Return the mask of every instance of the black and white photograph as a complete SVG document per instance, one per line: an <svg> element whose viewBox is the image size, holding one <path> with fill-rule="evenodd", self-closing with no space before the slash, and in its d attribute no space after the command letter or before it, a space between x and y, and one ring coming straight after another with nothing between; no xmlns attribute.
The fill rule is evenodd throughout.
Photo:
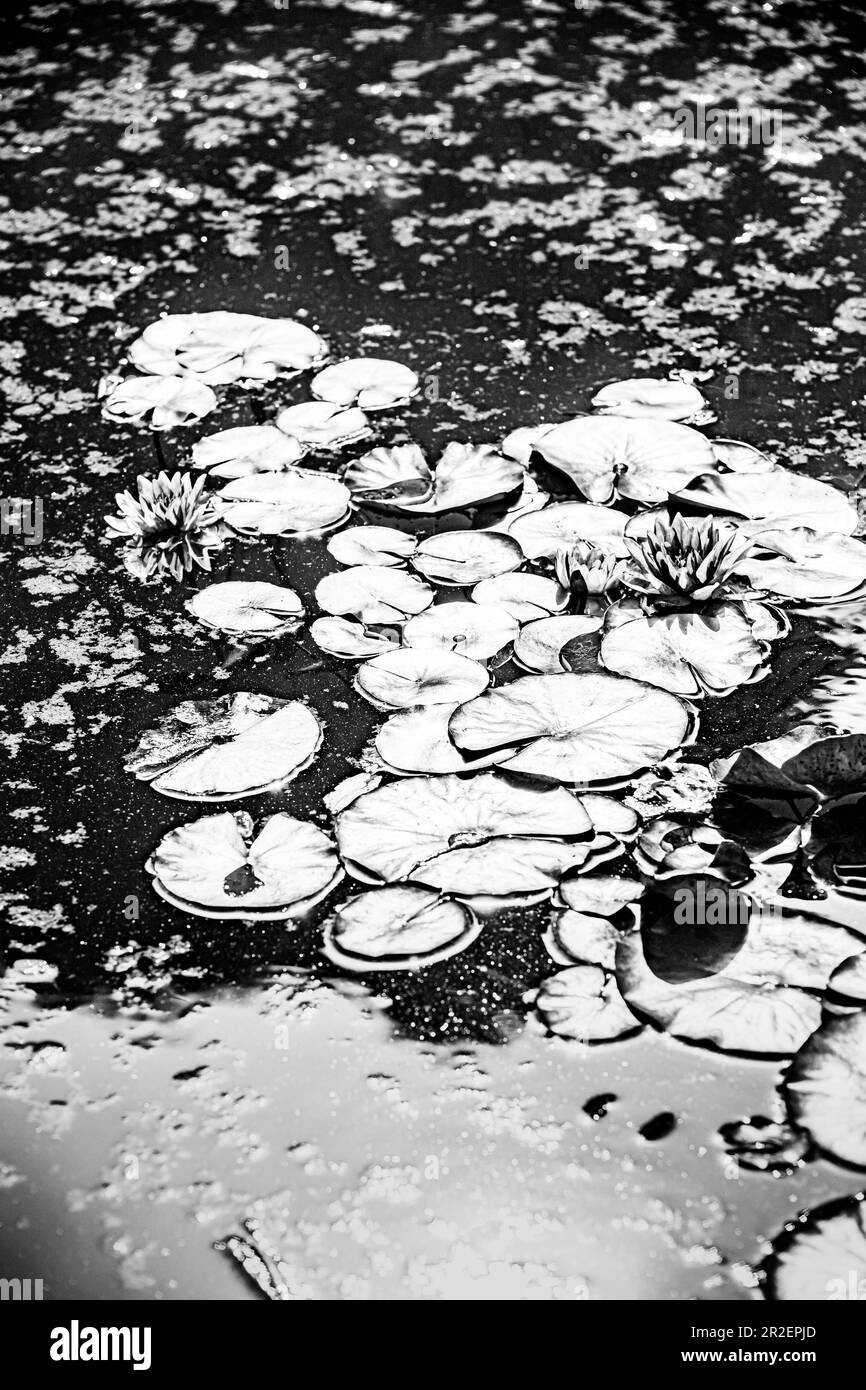
<svg viewBox="0 0 866 1390"><path fill-rule="evenodd" d="M572 1302L584 1338L617 1302L669 1305L664 1367L694 1362L822 1363L821 1317L853 1337L851 1317L813 1305L866 1300L866 10L824 0L62 0L13 6L2 22L0 531L3 820L0 851L0 1323L45 1304L39 1366L107 1360L158 1371L159 1305L250 1304L273 1302ZM299 1326L259 1311L268 1337Z"/></svg>

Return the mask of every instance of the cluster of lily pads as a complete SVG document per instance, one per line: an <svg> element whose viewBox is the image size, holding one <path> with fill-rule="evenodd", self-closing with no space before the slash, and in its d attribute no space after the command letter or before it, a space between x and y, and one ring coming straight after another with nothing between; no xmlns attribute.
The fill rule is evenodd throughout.
<svg viewBox="0 0 866 1390"><path fill-rule="evenodd" d="M224 918L299 918L348 875L359 887L325 922L323 952L350 971L418 969L468 948L496 907L552 900L545 947L559 968L532 997L540 1021L556 1036L597 1044L631 1036L650 1024L685 1042L752 1056L795 1058L784 1091L798 1162L815 1146L866 1167L866 934L792 911L769 913L813 827L862 793L866 735L810 725L707 766L683 755L698 735L700 704L764 679L790 624L786 609L852 601L866 593L866 547L855 535L857 510L833 487L785 468L751 445L703 433L714 417L698 387L684 380L626 380L606 386L575 419L517 428L499 443L452 443L433 461L412 441L339 456L374 433L370 415L411 401L418 376L400 363L364 357L328 365L325 341L293 321L219 313L170 316L147 328L128 353L137 374L109 382L103 400L107 417L163 428L198 420L217 402L213 387L311 371L310 399L281 410L271 423L222 430L193 445L188 471L139 479L137 494L121 493L109 532L125 540L127 568L147 582L210 568L213 553L233 538L322 536L336 567L315 588L316 616L290 587L256 581L211 582L186 602L194 619L236 643L264 642L307 629L326 660L352 664L356 694L385 716L359 767L326 798L333 835L281 812L256 825L245 811L225 809L171 830L147 863L158 893L182 911ZM143 736L126 767L163 796L223 804L287 786L317 756L323 721L305 702L242 692L179 705ZM641 902L695 882L719 882L744 897L751 920L743 931L684 928L664 909L641 928ZM832 860L833 887L854 900L866 891L866 869ZM745 1163L771 1143L760 1124L730 1140ZM839 1069L859 1084L856 1124L841 1097ZM728 835L721 809L735 816L745 806L744 835Z"/></svg>

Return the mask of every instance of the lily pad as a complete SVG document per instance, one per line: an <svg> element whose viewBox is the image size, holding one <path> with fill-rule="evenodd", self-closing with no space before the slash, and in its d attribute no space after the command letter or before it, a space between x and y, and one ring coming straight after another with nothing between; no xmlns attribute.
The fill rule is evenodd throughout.
<svg viewBox="0 0 866 1390"><path fill-rule="evenodd" d="M862 1301L866 1296L866 1210L863 1192L826 1203L788 1224L774 1243L773 1252L762 1265L765 1277L764 1296L771 1301L796 1301L800 1302L853 1300Z"/></svg>
<svg viewBox="0 0 866 1390"><path fill-rule="evenodd" d="M504 687L490 691L460 708L451 719L451 739L464 752L477 753L519 742L522 750L505 765L508 769L554 781L583 785L604 784L619 785L692 739L697 726L695 714L676 697L643 684L603 674L566 674L522 677Z"/></svg>
<svg viewBox="0 0 866 1390"><path fill-rule="evenodd" d="M840 1015L826 1014L794 1059L786 1075L783 1090L790 1115L795 1122L808 1130L820 1148L840 1162L866 1168L866 1010Z"/></svg>
<svg viewBox="0 0 866 1390"><path fill-rule="evenodd" d="M217 398L210 387L199 381L168 376L142 376L126 378L111 384L102 398L102 410L105 417L118 422L145 422L155 431L162 431L193 423L211 412L217 406Z"/></svg>
<svg viewBox="0 0 866 1390"><path fill-rule="evenodd" d="M398 623L427 609L433 601L434 591L421 580L401 570L383 566L356 566L339 573L327 575L320 581L315 590L316 601L325 612L341 616L348 615L359 618L366 624L389 624Z"/></svg>
<svg viewBox="0 0 866 1390"><path fill-rule="evenodd" d="M644 884L640 880L632 878L598 875L584 875L564 880L559 886L558 899L562 905L579 913L608 917L614 916L624 908L638 901L645 892Z"/></svg>
<svg viewBox="0 0 866 1390"><path fill-rule="evenodd" d="M364 411L381 409L403 404L418 392L418 376L404 365L387 359L367 358L353 358L325 368L314 377L311 384L312 393L318 398L344 407L357 404Z"/></svg>
<svg viewBox="0 0 866 1390"><path fill-rule="evenodd" d="M433 477L422 451L417 444L411 443L390 448L381 447L374 449L348 465L343 475L344 482L360 505L382 508L388 510L401 510L406 504L424 500L432 494Z"/></svg>
<svg viewBox="0 0 866 1390"><path fill-rule="evenodd" d="M854 533L858 520L856 507L838 490L816 479L776 466L770 470L759 473L709 473L694 480L690 485L673 485L670 490L678 502L703 511L741 517L753 522L772 523L772 529L803 527L822 532L838 532L848 536ZM744 535L760 536L767 527L742 527Z"/></svg>
<svg viewBox="0 0 866 1390"><path fill-rule="evenodd" d="M126 770L142 780L150 782L155 792L183 800L232 801L287 784L312 761L322 739L322 730L316 715L302 702L243 692L207 700L182 702L143 735L135 751L125 761Z"/></svg>
<svg viewBox="0 0 866 1390"><path fill-rule="evenodd" d="M189 375L211 384L221 384L243 379L269 380L284 372L298 373L322 361L327 356L327 345L313 330L291 319L273 319L223 311L216 311L165 316L148 326L130 348L129 358L140 370L156 375Z"/></svg>
<svg viewBox="0 0 866 1390"><path fill-rule="evenodd" d="M469 700L486 688L489 678L487 669L478 662L464 656L434 648L419 647L399 649L367 661L358 670L355 682L356 689L373 704L382 709L404 709Z"/></svg>
<svg viewBox="0 0 866 1390"><path fill-rule="evenodd" d="M401 711L388 718L377 733L375 741L376 751L387 768L398 775L417 774L441 774L467 772L490 766L509 757L517 749L507 749L476 757L462 754L450 740L448 729L451 716L459 706L454 702Z"/></svg>
<svg viewBox="0 0 866 1390"><path fill-rule="evenodd" d="M706 402L699 388L681 381L650 378L637 378L614 382L602 388L592 399L592 407L601 414L630 418L640 418L682 421L711 414L706 410Z"/></svg>
<svg viewBox="0 0 866 1390"><path fill-rule="evenodd" d="M291 438L303 449L322 450L336 450L364 438L372 432L364 411L356 407L345 409L326 401L307 401L284 409L277 417L276 424L278 429Z"/></svg>
<svg viewBox="0 0 866 1390"><path fill-rule="evenodd" d="M820 535L804 526L788 530L762 531L746 559L738 563L737 570L755 589L782 599L791 599L806 603L826 601L850 601L860 598L866 590L866 544L852 537L834 534Z"/></svg>
<svg viewBox="0 0 866 1390"><path fill-rule="evenodd" d="M348 566L381 566L394 567L399 566L414 553L417 543L414 537L393 528L366 525L349 527L330 539L327 547L330 554L341 564Z"/></svg>
<svg viewBox="0 0 866 1390"><path fill-rule="evenodd" d="M520 632L519 623L503 610L491 605L484 606L467 601L439 603L408 621L403 628L403 642L408 647L434 647L482 661L492 657L515 640Z"/></svg>
<svg viewBox="0 0 866 1390"><path fill-rule="evenodd" d="M575 545L578 541L588 541L618 558L624 558L628 552L623 539L624 528L627 519L623 513L596 504L576 502L562 502L549 505L541 510L528 513L510 524L509 533L519 543L526 559L554 558L561 549Z"/></svg>
<svg viewBox="0 0 866 1390"><path fill-rule="evenodd" d="M833 727L807 724L798 727L793 734L747 746L731 756L711 763L711 771L718 781L731 790L762 805L775 814L787 818L806 819L822 803L839 803L857 799L866 792L866 733L838 734Z"/></svg>
<svg viewBox="0 0 866 1390"><path fill-rule="evenodd" d="M154 876L154 889L171 904L195 915L223 918L282 919L303 913L338 882L342 874L332 841L320 828L280 812L266 819L256 834L252 818L242 812L206 816L168 832L145 867Z"/></svg>
<svg viewBox="0 0 866 1390"><path fill-rule="evenodd" d="M473 587L471 595L472 601L481 605L493 605L507 612L517 621L522 624L557 613L566 607L569 597L568 590L549 577L520 572L503 574L479 582Z"/></svg>
<svg viewBox="0 0 866 1390"><path fill-rule="evenodd" d="M219 495L224 504L224 520L237 532L248 535L300 535L321 533L340 525L349 514L350 493L336 477L306 470L294 470L276 473L261 473L229 482Z"/></svg>
<svg viewBox="0 0 866 1390"><path fill-rule="evenodd" d="M495 773L481 772L469 779L453 776L405 778L362 796L336 818L336 829L339 851L350 872L387 882L412 880L463 896L486 895L502 896L551 891L567 868L585 863L593 844L591 821L579 800L561 788L538 789L516 783Z"/></svg>
<svg viewBox="0 0 866 1390"><path fill-rule="evenodd" d="M416 970L449 958L466 949L479 934L481 923L465 904L443 897L434 890L414 886L392 885L359 894L338 907L325 929L323 953L337 965L357 971L386 970Z"/></svg>
<svg viewBox="0 0 866 1390"><path fill-rule="evenodd" d="M186 604L188 611L203 624L215 630L242 637L277 636L297 628L304 616L304 606L295 590L265 582L251 581L230 581L212 584L195 594Z"/></svg>
<svg viewBox="0 0 866 1390"><path fill-rule="evenodd" d="M208 471L210 477L231 480L262 472L278 472L288 470L303 456L304 450L297 440L289 438L274 426L264 425L226 429L204 438L193 445L192 458L194 467Z"/></svg>
<svg viewBox="0 0 866 1390"><path fill-rule="evenodd" d="M560 673L566 669L561 660L560 654L564 646L579 637L584 637L600 630L602 623L601 618L577 615L558 615L535 620L524 625L514 647L514 659L525 669L544 674Z"/></svg>
<svg viewBox="0 0 866 1390"><path fill-rule="evenodd" d="M796 1053L822 1021L819 993L824 991L837 964L865 945L852 933L836 925L792 915L756 911L745 928L732 925L686 927L670 916L621 940L617 954L617 975L624 998L635 1011L650 1018L656 1025L684 1041L715 1047L723 1051L782 1058Z"/></svg>
<svg viewBox="0 0 866 1390"><path fill-rule="evenodd" d="M564 1039L592 1043L609 1042L641 1032L643 1025L628 1008L619 993L615 978L595 965L578 965L564 970L546 980L539 991L536 1001L537 1010L550 1032Z"/></svg>
<svg viewBox="0 0 866 1390"><path fill-rule="evenodd" d="M499 532L449 531L432 536L418 543L410 563L429 580L444 585L467 587L518 568L523 562L524 557L519 545L509 536Z"/></svg>
<svg viewBox="0 0 866 1390"><path fill-rule="evenodd" d="M715 460L711 446L702 434L683 425L664 420L625 420L620 418L582 416L559 425L539 439L535 447L547 462L570 478L588 501L605 504L612 502L616 496L652 505L667 501L668 495L713 468Z"/></svg>
<svg viewBox="0 0 866 1390"><path fill-rule="evenodd" d="M696 611L678 611L654 614L645 613L637 600L625 600L608 608L600 648L600 661L609 671L635 678L688 698L727 695L740 685L762 679L768 672L769 646L755 638L750 624L736 603L711 603Z"/></svg>
<svg viewBox="0 0 866 1390"><path fill-rule="evenodd" d="M471 508L497 500L522 487L525 477L523 468L515 460L504 458L491 443L478 445L452 442L447 445L435 466L432 495L420 501L404 500L400 509L423 514L432 514Z"/></svg>
<svg viewBox="0 0 866 1390"><path fill-rule="evenodd" d="M386 653L399 644L399 637L396 638L387 631L366 628L362 623L339 617L318 618L310 627L310 636L319 648L330 656L346 660L364 660Z"/></svg>
<svg viewBox="0 0 866 1390"><path fill-rule="evenodd" d="M608 972L614 971L617 945L622 934L609 918L570 910L555 913L551 926L543 938L549 955L560 965L570 965L575 963L596 965Z"/></svg>

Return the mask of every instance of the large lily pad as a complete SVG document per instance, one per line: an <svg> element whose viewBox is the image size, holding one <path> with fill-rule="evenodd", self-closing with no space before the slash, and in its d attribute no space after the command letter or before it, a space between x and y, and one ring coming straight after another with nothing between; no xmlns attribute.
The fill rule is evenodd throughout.
<svg viewBox="0 0 866 1390"><path fill-rule="evenodd" d="M824 1204L788 1224L774 1243L774 1250L762 1266L765 1281L762 1287L764 1295L769 1301L861 1301L866 1298L866 1209L863 1192Z"/></svg>
<svg viewBox="0 0 866 1390"><path fill-rule="evenodd" d="M756 638L746 617L736 603L711 603L698 610L647 614L636 600L625 600L608 608L600 648L601 663L611 672L638 679L688 698L726 695L740 685L762 679L768 672L769 646Z"/></svg>
<svg viewBox="0 0 866 1390"><path fill-rule="evenodd" d="M737 564L737 573L747 579L754 589L782 599L791 599L806 603L826 601L851 601L862 596L866 587L866 546L860 540L844 535L821 535L805 526L791 529L761 532L748 556Z"/></svg>
<svg viewBox="0 0 866 1390"><path fill-rule="evenodd" d="M273 425L230 428L205 437L193 446L192 455L194 467L208 471L211 478L233 480L261 472L277 472L290 470L303 455L304 450L297 440L289 438Z"/></svg>
<svg viewBox="0 0 866 1390"><path fill-rule="evenodd" d="M195 915L224 918L279 919L302 914L343 877L332 841L320 828L280 812L267 818L255 834L253 820L244 812L206 816L168 832L145 867L153 875L156 891L171 904Z"/></svg>
<svg viewBox="0 0 866 1390"><path fill-rule="evenodd" d="M666 501L669 494L682 488L693 479L712 470L716 462L710 444L702 434L685 426L664 420L582 416L559 425L536 441L536 448L546 461L570 478L588 501L607 504L617 496L652 505Z"/></svg>
<svg viewBox="0 0 866 1390"><path fill-rule="evenodd" d="M621 940L617 953L617 975L625 1001L636 1011L679 1039L732 1052L781 1058L795 1053L821 1022L820 997L837 965L866 944L844 928L824 922L769 912L753 912L747 927L734 924L685 926L670 916Z"/></svg>
<svg viewBox="0 0 866 1390"><path fill-rule="evenodd" d="M477 757L463 754L453 745L448 732L449 721L458 704L454 702L398 712L387 719L378 732L375 741L376 752L388 769L398 774L443 774L473 771L507 759L516 749L499 750Z"/></svg>
<svg viewBox="0 0 866 1390"><path fill-rule="evenodd" d="M310 764L321 742L322 730L316 715L303 703L259 694L240 692L210 700L182 702L142 736L135 751L125 760L126 770L150 784L156 792L178 799L212 801L235 800L284 785Z"/></svg>
<svg viewBox="0 0 866 1390"><path fill-rule="evenodd" d="M550 891L568 868L583 865L593 850L593 824L579 800L561 788L536 789L486 771L467 779L455 776L405 778L362 796L336 818L338 849L350 872L387 882L412 880L463 896L524 894Z"/></svg>
<svg viewBox="0 0 866 1390"><path fill-rule="evenodd" d="M248 535L300 535L321 533L341 524L349 514L350 496L348 489L336 478L327 474L295 469L291 471L257 473L228 482L219 495L224 504L224 520L237 532Z"/></svg>
<svg viewBox="0 0 866 1390"><path fill-rule="evenodd" d="M425 514L433 514L476 507L506 496L522 486L524 481L524 471L520 464L499 454L492 444L477 445L452 442L447 445L435 466L432 493L428 498L419 501L405 500L402 505L403 510Z"/></svg>
<svg viewBox="0 0 866 1390"><path fill-rule="evenodd" d="M620 784L692 739L697 726L695 713L674 696L637 682L600 673L525 676L504 687L490 691L457 710L450 723L451 737L462 752L478 753L520 742L522 750L505 764L510 770L575 785Z"/></svg>
<svg viewBox="0 0 866 1390"><path fill-rule="evenodd" d="M758 473L707 473L688 485L673 486L670 490L679 502L703 511L741 517L756 523L772 523L771 529L805 527L824 533L835 531L849 536L855 531L858 519L856 507L838 490L811 477L777 466L770 470ZM756 525L744 528L744 534L760 536L767 527Z"/></svg>
<svg viewBox="0 0 866 1390"><path fill-rule="evenodd" d="M314 365L327 357L327 346L318 334L304 325L289 319L273 319L223 311L166 315L148 326L130 348L130 360L142 371L157 375L189 375L211 384L220 384L242 379L271 379L283 372L297 373Z"/></svg>

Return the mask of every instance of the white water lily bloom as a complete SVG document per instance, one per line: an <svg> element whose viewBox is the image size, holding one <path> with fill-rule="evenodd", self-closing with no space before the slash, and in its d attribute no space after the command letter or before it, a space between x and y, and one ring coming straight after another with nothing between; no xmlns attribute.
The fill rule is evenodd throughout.
<svg viewBox="0 0 866 1390"><path fill-rule="evenodd" d="M704 511L745 518L747 523L739 528L745 537L759 538L765 530L804 527L822 533L836 532L851 536L858 525L857 509L842 492L828 484L780 466L771 469L760 473L711 473L695 478L690 485L672 486L670 490L677 501Z"/></svg>
<svg viewBox="0 0 866 1390"><path fill-rule="evenodd" d="M399 644L399 639L387 633L366 628L362 623L339 617L318 618L311 626L310 635L320 650L333 657L346 660L365 660L387 652Z"/></svg>
<svg viewBox="0 0 866 1390"><path fill-rule="evenodd" d="M242 692L201 701L185 701L163 716L153 728L145 732L134 752L125 759L125 768L139 779L149 782L154 790L169 797L188 800L219 801L236 800L285 785L312 762L323 736L317 716L303 703L260 694Z"/></svg>
<svg viewBox="0 0 866 1390"><path fill-rule="evenodd" d="M197 442L192 449L193 467L208 470L210 477L231 480L262 472L277 472L291 469L303 455L304 450L296 440L290 439L274 426L264 425L233 428L220 431Z"/></svg>
<svg viewBox="0 0 866 1390"><path fill-rule="evenodd" d="M589 541L617 558L624 558L629 553L624 541L624 530L627 518L623 513L591 503L566 502L553 504L521 517L509 525L509 534L519 543L526 559L553 558L563 548L572 546L581 541Z"/></svg>
<svg viewBox="0 0 866 1390"><path fill-rule="evenodd" d="M669 495L715 467L715 458L708 440L696 430L665 420L582 416L557 426L538 441L537 449L548 463L569 477L588 501L603 504L611 503L617 496L651 505L666 501Z"/></svg>
<svg viewBox="0 0 866 1390"><path fill-rule="evenodd" d="M564 970L546 980L537 994L536 1009L550 1032L564 1039L589 1043L608 1042L640 1032L644 1025L630 1010L621 997L614 977L595 965L579 965Z"/></svg>
<svg viewBox="0 0 866 1390"><path fill-rule="evenodd" d="M199 381L166 376L142 376L126 378L111 385L102 399L102 412L106 418L121 422L146 422L154 431L162 431L193 423L206 415L216 407L218 399L210 387Z"/></svg>
<svg viewBox="0 0 866 1390"><path fill-rule="evenodd" d="M455 712L450 725L451 738L462 752L477 753L520 742L520 752L501 766L508 770L575 785L620 785L694 738L697 722L693 711L673 695L638 682L604 674L587 673L523 677L503 687L488 691Z"/></svg>
<svg viewBox="0 0 866 1390"><path fill-rule="evenodd" d="M367 661L358 669L354 687L370 702L383 709L404 709L469 700L486 688L490 677L485 666L467 657L433 648L401 648Z"/></svg>
<svg viewBox="0 0 866 1390"><path fill-rule="evenodd" d="M601 630L602 618L578 615L559 615L536 620L524 625L514 646L514 658L521 666L530 671L543 674L559 673L566 669L559 658L563 647L576 638L585 636Z"/></svg>
<svg viewBox="0 0 866 1390"><path fill-rule="evenodd" d="M497 500L522 487L525 476L524 470L520 464L499 454L491 443L478 445L451 442L446 447L434 470L432 496L416 502L405 501L400 509L421 514L432 514L474 507Z"/></svg>
<svg viewBox="0 0 866 1390"><path fill-rule="evenodd" d="M464 904L443 897L435 890L414 886L392 885L361 893L339 906L325 929L323 953L336 964L358 971L381 970L415 970L446 959L465 949L477 938L482 924Z"/></svg>
<svg viewBox="0 0 866 1390"><path fill-rule="evenodd" d="M448 729L451 716L459 706L456 701L417 709L408 709L394 714L383 723L376 736L375 749L383 764L391 771L401 776L409 774L441 774L467 772L488 767L511 756L517 748L500 749L477 757L462 754L450 740Z"/></svg>
<svg viewBox="0 0 866 1390"><path fill-rule="evenodd" d="M308 401L283 409L276 418L276 427L288 437L293 439L305 449L334 450L358 441L371 433L369 422L363 411L356 407L344 408L326 401Z"/></svg>
<svg viewBox="0 0 866 1390"><path fill-rule="evenodd" d="M303 602L294 590L265 582L253 581L231 581L212 584L201 590L185 603L186 608L196 619L212 629L239 636L277 636L297 628L304 616Z"/></svg>
<svg viewBox="0 0 866 1390"><path fill-rule="evenodd" d="M189 375L211 384L222 384L244 379L269 380L284 372L299 372L317 364L327 356L327 346L319 334L292 319L273 319L224 311L167 315L149 325L130 348L129 357L139 370L156 375Z"/></svg>
<svg viewBox="0 0 866 1390"><path fill-rule="evenodd" d="M440 603L408 621L403 630L403 644L408 647L432 647L446 650L481 661L491 658L517 638L520 631L519 623L504 610L491 605L485 606L466 601Z"/></svg>
<svg viewBox="0 0 866 1390"><path fill-rule="evenodd" d="M359 505L401 510L406 504L422 501L433 493L433 475L418 444L410 443L389 448L381 447L373 449L348 465L342 479Z"/></svg>
<svg viewBox="0 0 866 1390"><path fill-rule="evenodd" d="M157 892L175 906L197 915L228 918L281 919L300 914L333 887L343 877L332 841L320 828L279 812L264 821L256 835L252 818L242 812L206 816L168 832L145 866L154 877Z"/></svg>
<svg viewBox="0 0 866 1390"><path fill-rule="evenodd" d="M328 541L328 551L338 563L348 566L399 566L414 553L417 543L416 538L393 528L367 525L348 528Z"/></svg>
<svg viewBox="0 0 866 1390"><path fill-rule="evenodd" d="M866 1014L861 1008L857 1012L835 1016L828 1012L815 1033L806 1041L787 1072L784 1083L784 1093L792 1119L809 1130L815 1141L822 1149L842 1162L860 1167L866 1165Z"/></svg>
<svg viewBox="0 0 866 1390"><path fill-rule="evenodd" d="M224 520L234 530L245 535L301 535L321 533L340 525L348 516L350 508L349 490L336 478L331 475L304 470L294 470L290 472L262 473L237 479L227 484L218 494L224 505Z"/></svg>
<svg viewBox="0 0 866 1390"><path fill-rule="evenodd" d="M637 601L624 601L608 608L600 648L600 660L608 671L644 681L687 698L701 698L707 695L724 696L741 685L759 680L768 674L769 645L755 637L748 619L736 603L713 603L697 611L680 611L646 614Z"/></svg>
<svg viewBox="0 0 866 1390"><path fill-rule="evenodd" d="M386 882L411 880L465 896L489 894L497 897L551 890L566 869L583 863L592 850L592 825L579 800L561 788L531 788L486 771L467 780L456 776L404 778L361 797L336 818L338 849L351 874L359 871Z"/></svg>
<svg viewBox="0 0 866 1390"><path fill-rule="evenodd" d="M544 576L521 572L505 574L481 581L472 588L471 601L481 605L494 605L501 608L522 624L556 613L567 607L569 592L554 580Z"/></svg>
<svg viewBox="0 0 866 1390"><path fill-rule="evenodd" d="M312 393L320 399L342 406L358 405L363 411L381 409L403 404L417 393L419 384L417 375L404 365L387 359L369 358L353 358L327 367L314 377L311 384Z"/></svg>
<svg viewBox="0 0 866 1390"><path fill-rule="evenodd" d="M710 442L717 462L725 469L734 472L764 472L771 471L775 465L770 457L752 445L741 441L713 438Z"/></svg>
<svg viewBox="0 0 866 1390"><path fill-rule="evenodd" d="M620 417L658 419L672 421L684 421L700 416L704 423L711 414L707 409L707 402L698 388L682 381L651 378L635 378L611 383L600 390L592 399L592 405L598 413Z"/></svg>
<svg viewBox="0 0 866 1390"><path fill-rule="evenodd" d="M796 600L805 603L827 601L851 601L862 597L866 584L866 545L860 540L846 535L820 534L804 527L790 529L761 531L746 558L738 563L736 573L747 579L754 589L781 599Z"/></svg>
<svg viewBox="0 0 866 1390"><path fill-rule="evenodd" d="M434 591L420 579L401 570L383 566L356 566L335 574L326 575L318 584L315 591L316 601L324 611L335 615L356 617L366 624L397 624L429 607L434 597Z"/></svg>
<svg viewBox="0 0 866 1390"><path fill-rule="evenodd" d="M864 947L863 940L837 924L757 912L751 916L744 938L731 931L731 926L686 928L669 917L660 921L651 930L624 936L617 949L617 976L623 996L634 1010L677 1038L727 1051L772 1057L792 1056L819 1025L822 1011L818 993L825 990L833 970L843 960Z"/></svg>
<svg viewBox="0 0 866 1390"><path fill-rule="evenodd" d="M480 532L459 530L439 533L419 542L411 560L413 567L433 582L451 586L466 587L516 569L524 562L524 556L518 543L509 536L498 532Z"/></svg>

